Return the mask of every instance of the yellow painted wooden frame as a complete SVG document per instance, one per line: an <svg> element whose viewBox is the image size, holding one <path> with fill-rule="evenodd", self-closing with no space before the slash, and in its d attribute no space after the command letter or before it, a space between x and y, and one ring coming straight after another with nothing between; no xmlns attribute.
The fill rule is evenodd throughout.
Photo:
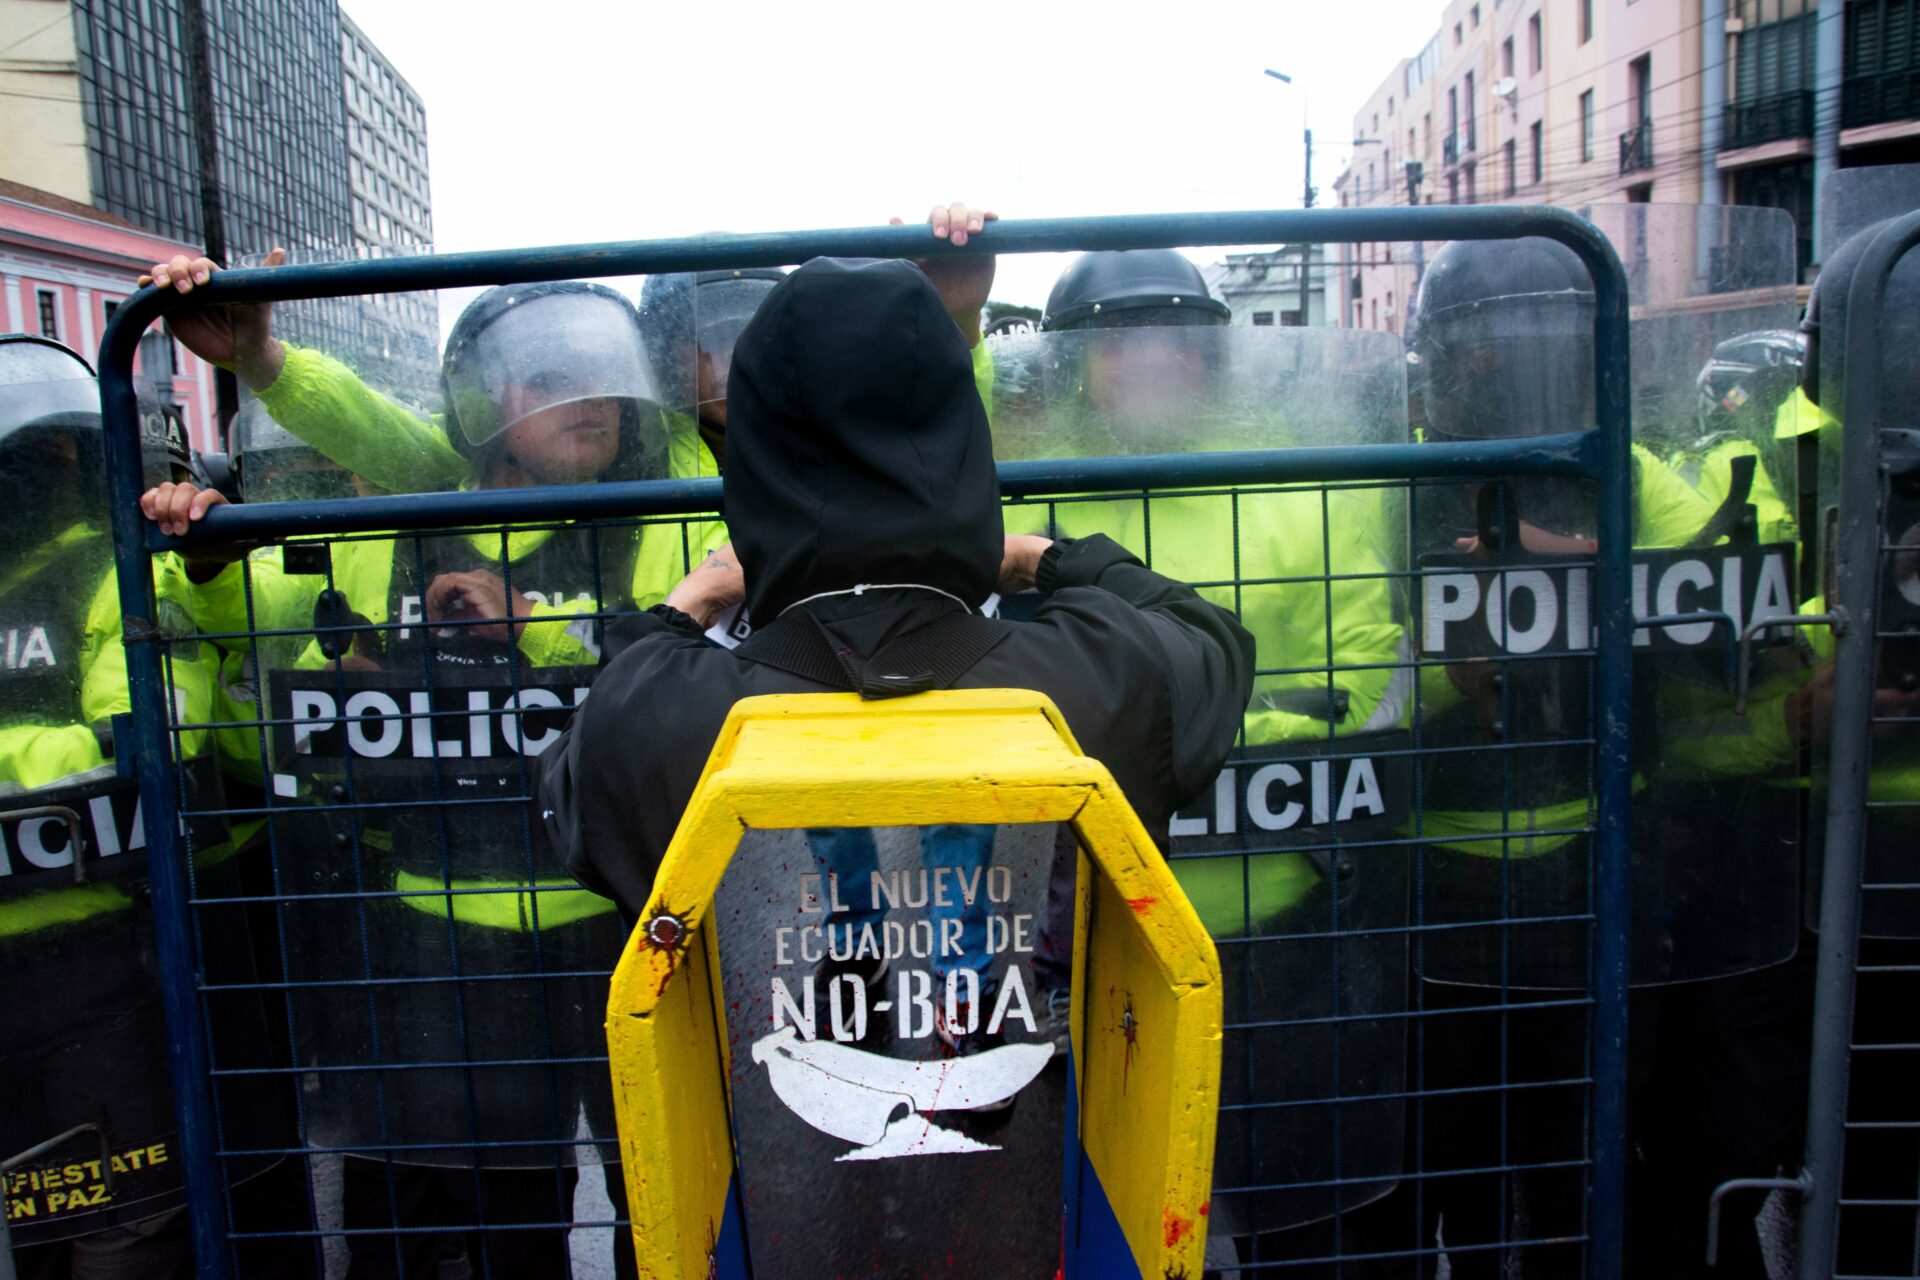
<svg viewBox="0 0 1920 1280"><path fill-rule="evenodd" d="M716 931L701 928L744 829L1070 822L1082 845L1072 999L1081 1145L1097 1183L1081 1195L1104 1195L1142 1276L1199 1275L1202 1268L1217 1105L1222 1013L1219 964L1214 946L1153 842L1103 764L1081 754L1057 708L1038 692L969 689L866 702L849 693L746 698L733 708L659 869L652 896L613 976L606 1025L620 1138L640 1272L664 1280L689 1280L727 1273L719 1242L734 1165L727 1098L728 1064Z"/></svg>

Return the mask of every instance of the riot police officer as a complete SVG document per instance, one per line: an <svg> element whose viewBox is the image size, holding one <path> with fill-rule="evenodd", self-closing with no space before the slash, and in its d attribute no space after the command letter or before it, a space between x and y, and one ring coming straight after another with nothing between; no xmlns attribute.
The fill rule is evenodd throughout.
<svg viewBox="0 0 1920 1280"><path fill-rule="evenodd" d="M309 1105L309 1125L359 1147L403 1146L391 1164L350 1158L346 1189L349 1228L530 1225L469 1235L467 1257L516 1274L564 1274L574 1166L610 1157L611 1121L596 1012L623 934L611 904L572 886L530 846L513 807L524 782L523 757L543 748L591 682L608 614L631 608L640 541L629 528L570 525L490 534L344 539L225 569L198 588L197 606L224 631L310 630L316 639L287 666L267 671L264 705L280 723L361 698L394 717L385 731L288 735L277 726L269 763L273 792L298 801L273 826L303 878L329 890L369 886L370 897L330 894L288 912L302 978L371 984L357 995L303 991L303 1054L310 1060L365 1069L332 1074ZM448 433L484 486L575 482L642 470L664 443L632 305L602 286L564 283L496 288L475 301L454 326L444 364ZM352 1238L355 1274L430 1271L450 1242L420 1231ZM282 433L246 437L236 465L249 487L313 481ZM368 391L323 392L305 404L280 385L296 367L292 352L266 401L290 428ZM170 529L210 501L192 491L154 490L143 505ZM457 753L435 711L456 705L467 711ZM597 1142L575 1141L576 1118L583 1112ZM371 951L329 945L364 933ZM365 818L330 805L370 805ZM566 1066L508 1065L557 1058ZM396 1058L415 1069L382 1072Z"/></svg>
<svg viewBox="0 0 1920 1280"><path fill-rule="evenodd" d="M6 1210L21 1272L34 1277L118 1275L186 1276L191 1264L174 1141L175 1121L144 890L146 865L134 783L115 769L110 718L130 708L109 538L106 527L98 394L92 371L77 354L47 339L0 334L0 472L13 528L21 537L0 583L0 866L0 955L7 969L0 1046L0 1150L9 1156L67 1134L56 1146L6 1177ZM205 723L206 673L184 645L170 666L182 718ZM191 757L204 742L204 730L182 735L183 754Z"/></svg>
<svg viewBox="0 0 1920 1280"><path fill-rule="evenodd" d="M1100 531L1139 549L1153 569L1199 585L1200 594L1236 611L1258 642L1261 659L1234 763L1173 826L1173 870L1222 949L1227 1024L1209 1263L1293 1261L1334 1251L1328 1228L1301 1229L1384 1195L1401 1161L1402 1020L1392 1017L1404 1000L1404 854L1365 843L1391 834L1408 807L1404 756L1408 685L1395 567L1404 563L1403 518L1394 495L1363 487L1056 502L1051 521L1066 535ZM1184 452L1313 444L1350 445L1398 440L1406 421L1398 344L1381 334L1234 327L1192 260L1172 249L1086 252L1067 267L1051 290L1040 333L993 340L996 447L1002 457ZM1009 507L1008 528L1043 530L1049 507ZM1356 1183L1337 1192L1327 1187L1336 1166ZM1284 779L1302 778L1297 805Z"/></svg>

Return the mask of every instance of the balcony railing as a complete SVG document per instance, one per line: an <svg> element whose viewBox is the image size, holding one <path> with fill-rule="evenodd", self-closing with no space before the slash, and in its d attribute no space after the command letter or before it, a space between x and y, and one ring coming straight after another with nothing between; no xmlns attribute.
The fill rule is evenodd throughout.
<svg viewBox="0 0 1920 1280"><path fill-rule="evenodd" d="M1460 158L1460 140L1457 134L1449 134L1443 140L1443 163L1448 166L1452 166L1458 163Z"/></svg>
<svg viewBox="0 0 1920 1280"><path fill-rule="evenodd" d="M1843 81L1841 123L1843 129L1920 118L1920 67L1871 76L1849 78Z"/></svg>
<svg viewBox="0 0 1920 1280"><path fill-rule="evenodd" d="M1643 121L1632 129L1620 135L1620 157L1619 172L1623 175L1648 170L1653 167L1652 124L1651 119Z"/></svg>
<svg viewBox="0 0 1920 1280"><path fill-rule="evenodd" d="M1723 147L1730 150L1790 139L1812 137L1813 99L1811 91L1797 91L1732 103L1725 108Z"/></svg>

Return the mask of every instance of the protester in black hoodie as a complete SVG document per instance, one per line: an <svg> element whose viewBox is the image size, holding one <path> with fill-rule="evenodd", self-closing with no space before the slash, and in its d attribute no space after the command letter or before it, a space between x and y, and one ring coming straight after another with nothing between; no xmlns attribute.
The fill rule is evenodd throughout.
<svg viewBox="0 0 1920 1280"><path fill-rule="evenodd" d="M1058 704L1082 749L1108 766L1150 832L1163 841L1171 814L1213 779L1234 742L1251 687L1255 643L1231 613L1153 572L1108 538L1004 537L989 431L966 344L924 273L907 262L818 259L773 289L737 343L731 377L725 510L738 562L724 548L691 573L661 605L611 627L608 663L566 733L539 757L542 820L557 852L581 881L636 916L725 718L738 699L761 694L855 690L870 698L940 687L1029 688ZM1028 622L1006 623L977 613L991 593L1035 586L1050 594ZM708 643L703 628L744 594L753 637L731 652Z"/></svg>

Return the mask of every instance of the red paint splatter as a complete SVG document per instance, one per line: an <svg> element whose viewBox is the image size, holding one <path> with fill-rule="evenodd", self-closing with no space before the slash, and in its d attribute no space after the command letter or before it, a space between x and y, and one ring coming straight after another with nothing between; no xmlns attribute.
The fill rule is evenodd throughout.
<svg viewBox="0 0 1920 1280"><path fill-rule="evenodd" d="M1171 1249L1179 1247L1184 1240L1193 1234L1194 1224L1192 1220L1177 1214L1171 1209L1165 1209L1163 1213L1163 1239L1165 1247Z"/></svg>
<svg viewBox="0 0 1920 1280"><path fill-rule="evenodd" d="M1197 1210L1198 1216L1205 1217L1209 1216L1210 1212L1210 1200L1201 1204Z"/></svg>
<svg viewBox="0 0 1920 1280"><path fill-rule="evenodd" d="M1151 896L1127 899L1128 906L1138 915L1144 916L1157 904L1158 898Z"/></svg>

